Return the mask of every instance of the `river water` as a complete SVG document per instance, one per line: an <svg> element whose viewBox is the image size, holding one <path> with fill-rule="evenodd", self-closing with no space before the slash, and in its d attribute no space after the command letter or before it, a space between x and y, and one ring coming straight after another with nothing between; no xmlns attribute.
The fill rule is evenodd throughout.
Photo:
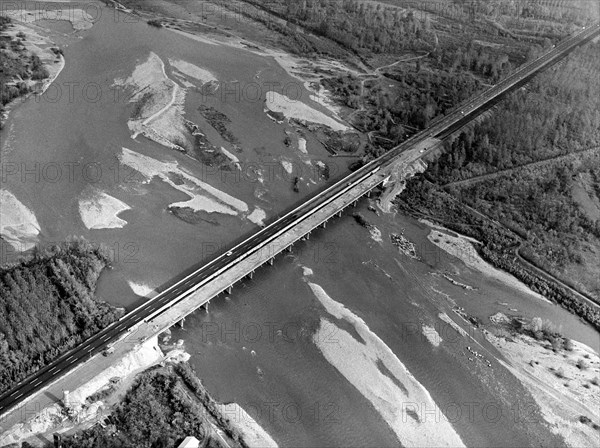
<svg viewBox="0 0 600 448"><path fill-rule="evenodd" d="M214 298L207 312L201 309L186 319L184 329L174 330L174 339L184 339L193 365L213 395L220 401L240 403L282 446L399 446L399 439L384 418L409 405L421 423L431 421L443 431L445 417L465 444L472 446L520 446L555 443L527 392L501 365L481 366L468 362L464 346L478 344L491 361L499 354L478 333L451 310L456 305L483 320L496 312L514 309L525 316L539 316L561 325L565 335L599 349L598 335L594 330L560 308L513 289L466 267L462 262L442 252L427 240L428 228L404 215L374 215L364 200L357 209L382 232L379 242L347 213L296 246L291 254L278 256L275 265L258 270L253 280L236 285L231 296ZM131 290L130 281L153 289L211 255L217 248L255 229L255 224L238 217L219 217L216 221L189 225L167 211L167 206L188 197L157 178L146 184L135 171L118 163L122 146L159 160L172 161L219 189L273 216L301 198L290 189L290 180L280 170L266 179L264 185L249 176L234 179L142 137L132 141L127 123L132 107L110 87L116 78L126 78L152 51L162 59L182 59L211 71L223 82L295 83L272 59L227 46L215 46L164 30L114 19L113 10L103 9L102 18L89 30L65 36L64 23L50 32L64 49L67 63L56 82L62 94L52 98L53 88L40 98L32 98L11 112L0 150L3 165L16 164L20 173L3 176L1 188L9 190L38 217L41 245L78 235L114 248L114 269L102 275L97 293L112 303L129 308L143 300ZM190 89L185 106L186 118L203 124L195 108L204 100L232 118L231 131L239 137L244 151L238 155L242 162L263 168L284 156L307 166L303 155L283 146L284 128L264 115L262 100L204 97ZM121 229L87 230L79 217L78 200L90 186L104 191L132 207L118 216L128 223ZM403 403L389 403L384 391L410 389L409 384L422 384L438 407L434 408L409 396ZM390 234L401 233L416 245L418 259L409 258L391 243ZM319 288L348 311L346 318L335 317L315 291ZM310 158L330 162L323 147L307 134ZM464 338L439 318L445 312L473 338ZM365 384L358 384L353 375L371 367L374 358L378 374L365 374ZM441 339L433 344L422 328L435 328ZM411 374L394 375L389 366L401 363ZM473 289L458 287L443 277L444 272ZM394 359L385 365L386 346ZM410 421L397 424L413 431ZM60 179L54 173L58 166L64 170ZM209 138L219 138L205 126ZM358 345L348 345L347 333ZM324 321L332 331L323 333ZM310 184L303 193L320 186ZM97 100L93 89L103 93Z"/></svg>
<svg viewBox="0 0 600 448"><path fill-rule="evenodd" d="M261 207L270 217L302 198L292 190L292 175L304 176L303 194L313 191L319 186L309 181L316 173L314 162L322 159L330 165L332 174L341 170L348 164L327 160L327 151L308 134L308 156L284 145L284 130L292 127L275 123L263 112L265 95L269 89L298 89L308 102L308 93L298 81L290 77L273 59L228 46L204 43L167 30L158 30L142 22L133 22L109 9L100 7L101 14L91 29L65 35L65 21L45 21L53 30L50 34L64 50L67 65L44 95L31 98L11 113L2 137L1 156L4 169L1 188L8 190L36 215L41 229L39 238L41 247L75 234L110 247L114 255L115 269L101 278L99 295L117 305L131 306L140 301L127 284L131 282L153 289L221 249L223 245L254 230L257 226L246 219L223 216L193 225L178 219L167 210L168 204L188 199L185 195L157 178L148 183L133 169L120 164L117 158L123 147L158 160L176 162L187 172L253 207ZM126 99L132 93L113 86L114 80L129 77L136 66L147 59L152 51L164 61L181 59L211 71L223 85L217 95L207 95L193 88L189 89L185 105L186 118L198 124L211 140L218 142L218 133L204 122L197 109L200 104L215 105L232 120L230 129L241 141L242 153L236 154L242 164L242 171L234 173L206 167L187 156L141 137L131 140L127 123L133 107ZM83 224L78 211L79 200L91 189L103 191L131 207L118 216L128 223L121 229L88 230ZM15 251L3 243L2 261L10 260ZM288 175L279 162L290 160L295 172ZM167 74L173 76L167 63Z"/></svg>
<svg viewBox="0 0 600 448"><path fill-rule="evenodd" d="M598 335L594 330L560 308L513 289L466 267L463 263L439 250L427 240L428 227L404 216L375 216L363 201L358 210L382 231L382 241L378 242L348 214L313 234L310 240L297 246L290 255L280 255L274 266L261 268L253 279L236 286L230 296L216 298L211 302L208 313L201 309L185 320L184 328L174 331L173 339L184 339L194 366L209 388L219 400L237 402L247 409L282 446L398 446L398 441L388 427L376 418L381 410L349 384L344 375L324 358L313 338L321 318L328 314L309 286L309 282L320 285L327 294L364 320L369 329L385 342L420 383L429 391L442 414L427 414L428 410L418 405L417 412L436 419L448 418L467 446L478 446L526 446L541 440L547 443L555 442L540 425L541 420L530 396L506 370L494 362L492 368L476 369L466 360L465 348L475 342L462 337L437 317L441 311L448 314L482 345L482 350L492 359L497 352L483 341L480 332L462 322L451 310L454 305L464 307L472 314L484 320L496 312L518 309L518 314L541 317L561 324L564 334L599 349ZM402 232L416 247L419 260L403 255L391 244L389 234ZM438 347L431 344L421 331L422 324L435 328L442 340ZM454 279L475 289L466 290L447 281L441 273L451 273ZM329 342L336 344L342 330L349 326L338 320L339 329L331 333ZM362 364L350 356L348 369L361 368Z"/></svg>

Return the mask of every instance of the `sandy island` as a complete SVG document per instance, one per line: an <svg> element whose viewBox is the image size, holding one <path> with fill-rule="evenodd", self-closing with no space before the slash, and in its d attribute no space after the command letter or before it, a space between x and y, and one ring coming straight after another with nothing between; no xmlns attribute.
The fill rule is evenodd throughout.
<svg viewBox="0 0 600 448"><path fill-rule="evenodd" d="M174 188L189 196L190 200L170 204L168 208L189 208L195 211L204 211L208 213L219 213L231 215L235 215L248 212L248 205L244 202L223 192L200 180L180 168L177 162L160 161L128 149L124 147L119 157L121 163L132 168L140 173L149 181L156 176ZM173 181L174 176L179 182Z"/></svg>
<svg viewBox="0 0 600 448"><path fill-rule="evenodd" d="M39 224L33 212L18 200L13 194L6 190L0 190L0 208L1 212L0 219L0 236L18 251L24 251L30 249L35 246L40 229Z"/></svg>
<svg viewBox="0 0 600 448"><path fill-rule="evenodd" d="M298 100L294 100L286 96L274 91L267 92L265 103L266 107L269 111L282 114L289 119L294 119L304 123L316 123L325 125L336 131L347 131L351 129L341 122L336 120Z"/></svg>
<svg viewBox="0 0 600 448"><path fill-rule="evenodd" d="M128 223L125 220L118 218L118 214L131 208L127 204L113 197L102 191L92 188L85 192L83 196L79 201L79 210L81 218L85 226L89 229L98 229L121 228Z"/></svg>
<svg viewBox="0 0 600 448"><path fill-rule="evenodd" d="M328 312L338 319L343 319L350 323L365 342L358 341L352 335L325 318L321 318L320 326L312 339L329 362L338 369L340 373L370 401L394 432L403 446L450 446L457 447L465 445L448 420L441 415L437 418L431 418L423 414L423 409L439 409L428 392L413 376L385 343L369 329L365 322L342 304L334 300L317 284L309 283L311 290Z"/></svg>
<svg viewBox="0 0 600 448"><path fill-rule="evenodd" d="M183 60L177 60L169 59L169 64L185 76L190 77L204 84L205 83L219 81L214 74L207 70L199 67L188 62Z"/></svg>

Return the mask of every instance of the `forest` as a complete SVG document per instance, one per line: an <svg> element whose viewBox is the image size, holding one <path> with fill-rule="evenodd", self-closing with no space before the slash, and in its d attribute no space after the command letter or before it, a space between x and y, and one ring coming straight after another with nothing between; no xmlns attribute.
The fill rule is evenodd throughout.
<svg viewBox="0 0 600 448"><path fill-rule="evenodd" d="M123 313L108 304L94 299L94 293L99 275L109 262L109 252L84 241L76 239L42 250L35 250L32 256L18 263L0 268L0 392L7 390L14 384L50 362L58 356L116 320Z"/></svg>
<svg viewBox="0 0 600 448"><path fill-rule="evenodd" d="M510 260L515 258L515 247L522 246L519 255L593 299L600 300L600 280L596 274L600 255L600 99L596 94L600 88L600 44L588 44L574 53L563 63L540 75L497 105L491 114L473 124L446 145L444 153L430 164L422 177L411 180L398 201L403 207L428 215L435 216L484 242L484 254L497 265L523 277L522 268ZM459 212L455 203L463 204L497 222L514 237L497 240L478 229L484 223L472 224L472 213L464 207ZM571 309L575 306L565 290L554 298ZM582 313L589 317L589 309Z"/></svg>
<svg viewBox="0 0 600 448"><path fill-rule="evenodd" d="M63 448L175 448L188 436L195 436L205 448L219 448L225 446L221 440L213 435L211 420L217 420L220 427L242 448L246 445L229 422L216 410L214 402L187 363L183 363L165 368L159 366L151 368L140 374L131 388L111 412L105 427L95 426L63 439Z"/></svg>

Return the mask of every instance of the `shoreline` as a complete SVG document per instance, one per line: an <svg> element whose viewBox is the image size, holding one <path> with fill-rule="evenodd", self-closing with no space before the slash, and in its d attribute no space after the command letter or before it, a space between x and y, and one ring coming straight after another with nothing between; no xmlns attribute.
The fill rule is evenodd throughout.
<svg viewBox="0 0 600 448"><path fill-rule="evenodd" d="M480 242L470 237L458 233L424 219L419 219L419 222L426 225L430 228L427 238L430 242L447 253L461 260L466 266L521 292L525 293L548 303L554 303L547 298L531 289L523 282L509 273L495 267L481 257L473 245L474 243L481 244Z"/></svg>
<svg viewBox="0 0 600 448"><path fill-rule="evenodd" d="M12 27L11 31L4 33L10 37L14 37L20 32L25 33L26 39L22 41L26 51L39 57L48 72L49 77L39 80L28 80L28 86L31 90L25 94L15 98L4 106L4 111L0 119L3 124L8 119L10 112L33 96L38 95L43 95L52 83L55 81L66 66L66 60L62 54L56 54L49 49L57 46L48 36L42 36L29 26L29 22L23 22L13 18ZM48 48L40 48L38 44L48 45ZM13 79L14 83L19 79Z"/></svg>
<svg viewBox="0 0 600 448"><path fill-rule="evenodd" d="M204 419L217 436L229 446L222 435L230 436L231 427L241 434L240 446L251 448L278 448L277 444L258 422L253 419L238 403L220 403L214 400L206 389L202 399L194 386L199 385L203 388L201 381L193 372L194 378L190 378L180 372L190 369L188 364L178 369L179 364L186 364L190 356L184 349L180 342L162 348L158 341L158 335L134 347L116 362L100 372L93 378L72 391L67 392L70 412L77 418L67 418L62 398L53 404L39 410L32 417L25 421L14 425L0 434L0 445L4 446L22 443L26 441L33 443L40 440L50 439L53 433L73 434L93 427L111 414L115 405L121 402L139 378L157 366L173 366L173 372L192 392L191 400L198 400L204 408Z"/></svg>
<svg viewBox="0 0 600 448"><path fill-rule="evenodd" d="M328 362L371 403L381 417L388 425L403 446L466 446L448 419L442 418L438 421L433 421L413 410L401 405L408 400L421 403L428 409L440 409L429 392L413 375L384 341L368 327L365 321L342 304L331 298L321 286L307 280L309 288L330 316L347 322L357 333L362 341L336 324L328 317L321 317L319 326L313 338L314 343ZM439 339L429 341L434 345Z"/></svg>
<svg viewBox="0 0 600 448"><path fill-rule="evenodd" d="M572 341L572 349L556 349L546 340L539 341L527 335L521 334L508 334L500 327L493 325L483 335L499 351L507 361L497 360L515 376L531 394L550 430L564 439L567 446L574 448L582 446L595 446L598 440L598 433L600 422L600 412L597 405L600 400L600 386L598 385L600 360L598 353L583 343Z"/></svg>

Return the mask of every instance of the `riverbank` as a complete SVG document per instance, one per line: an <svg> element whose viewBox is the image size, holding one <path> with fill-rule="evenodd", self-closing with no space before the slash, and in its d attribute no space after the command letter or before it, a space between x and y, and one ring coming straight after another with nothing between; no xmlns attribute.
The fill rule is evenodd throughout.
<svg viewBox="0 0 600 448"><path fill-rule="evenodd" d="M21 252L28 250L35 246L40 230L40 226L34 213L11 193L6 190L0 190L0 208L2 211L2 218L0 222L0 240L5 241L12 246L14 250Z"/></svg>
<svg viewBox="0 0 600 448"><path fill-rule="evenodd" d="M61 51L49 37L38 34L34 28L27 23L17 21L14 14L3 14L0 20L0 34L10 43L9 47L4 43L0 53L7 62L1 77L2 85L2 104L0 108L0 130L10 111L32 93L42 95L54 81L65 67L65 60Z"/></svg>
<svg viewBox="0 0 600 448"><path fill-rule="evenodd" d="M427 220L421 219L420 222L429 226L431 229L428 235L428 240L447 253L460 259L469 267L520 291L545 301L550 302L546 297L532 290L525 284L511 274L496 268L484 260L479 254L474 244L481 245L481 243L470 237L446 229Z"/></svg>
<svg viewBox="0 0 600 448"><path fill-rule="evenodd" d="M535 337L515 331L509 319L499 313L491 325L486 325L489 331L484 332L485 337L499 350L506 360L501 362L529 391L542 412L543 417L553 432L563 437L569 447L596 446L600 435L600 413L597 406L600 401L600 359L597 352L580 342L568 340L556 335L547 338L541 335ZM541 318L538 325L542 329ZM532 324L526 323L526 327Z"/></svg>
<svg viewBox="0 0 600 448"><path fill-rule="evenodd" d="M0 446L26 442L35 447L44 447L54 433L62 433L65 447L80 446L86 440L109 438L105 447L118 446L119 441L132 440L139 436L132 428L145 426L151 433L162 424L154 418L140 419L134 410L141 412L152 409L153 414L158 412L164 417L175 415L182 405L190 412L184 417L188 422L187 427L181 420L174 426L162 428L158 435L176 439L178 431L187 431L177 425L183 425L188 431L185 435L195 435L200 441L207 439L208 446L252 448L278 447L270 435L237 404L220 404L214 401L187 363L189 357L180 341L174 344L159 345L157 337L153 337L131 351L86 383L71 391L67 391L60 401L42 410L25 422L17 424L0 435ZM153 395L156 402L158 393L166 393L170 387L176 398L160 404L148 402L148 395L139 391L158 377L168 380L172 386L164 386ZM118 432L119 440L109 440ZM194 432L194 421L200 432ZM122 412L131 408L127 413Z"/></svg>

